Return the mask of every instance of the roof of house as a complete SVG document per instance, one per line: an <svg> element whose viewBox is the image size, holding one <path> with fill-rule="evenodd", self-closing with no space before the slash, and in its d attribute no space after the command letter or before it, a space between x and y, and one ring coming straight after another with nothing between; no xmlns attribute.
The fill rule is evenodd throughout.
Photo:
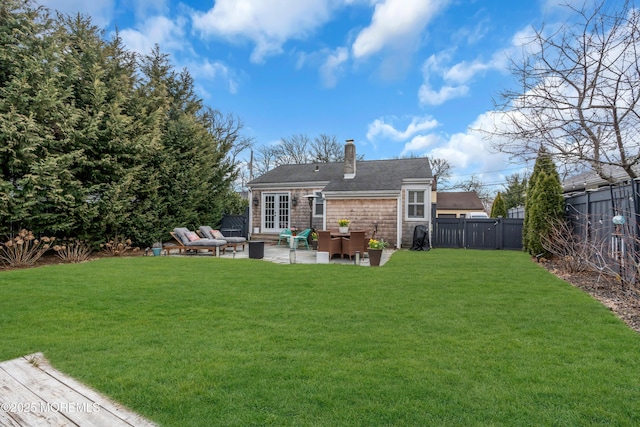
<svg viewBox="0 0 640 427"><path fill-rule="evenodd" d="M587 189L591 189L609 185L611 183L618 183L628 181L631 179L626 171L624 171L620 166L606 165L602 165L605 175L611 176L612 182L607 181L592 170L587 171L574 175L563 180L562 184L563 190L566 193L577 191L582 191ZM638 172L637 168L633 168Z"/></svg>
<svg viewBox="0 0 640 427"><path fill-rule="evenodd" d="M444 210L463 210L467 211L484 210L484 206L476 192L437 192L437 209Z"/></svg>
<svg viewBox="0 0 640 427"><path fill-rule="evenodd" d="M403 180L412 179L432 179L432 172L427 158L409 158L403 159L364 161L357 161L355 178L349 179L344 178L344 162L283 165L276 168L251 181L248 186L259 184L290 184L300 182L327 182L324 191L365 191L396 190L400 189Z"/></svg>

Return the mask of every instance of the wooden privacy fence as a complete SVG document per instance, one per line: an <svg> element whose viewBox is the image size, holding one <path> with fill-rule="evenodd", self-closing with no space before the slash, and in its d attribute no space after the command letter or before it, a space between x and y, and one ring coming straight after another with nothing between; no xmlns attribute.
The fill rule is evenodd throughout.
<svg viewBox="0 0 640 427"><path fill-rule="evenodd" d="M566 218L572 226L575 234L581 238L593 241L608 239L616 233L616 227L612 220L614 216L622 215L625 219L625 224L617 230L634 240L638 240L640 224L636 218L640 209L640 183L635 181L627 184L607 186L570 196L565 199Z"/></svg>
<svg viewBox="0 0 640 427"><path fill-rule="evenodd" d="M437 218L434 223L433 247L438 248L458 248L481 249L499 249L522 250L522 241L523 219L511 218L468 219L464 218Z"/></svg>

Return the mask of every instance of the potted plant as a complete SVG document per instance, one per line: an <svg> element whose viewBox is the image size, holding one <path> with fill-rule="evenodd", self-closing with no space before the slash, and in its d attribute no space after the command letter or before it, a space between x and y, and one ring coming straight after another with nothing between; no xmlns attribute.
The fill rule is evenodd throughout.
<svg viewBox="0 0 640 427"><path fill-rule="evenodd" d="M318 236L316 232L314 230L310 235L312 248L313 250L317 250L318 244Z"/></svg>
<svg viewBox="0 0 640 427"><path fill-rule="evenodd" d="M349 228L350 220L346 219L339 219L338 222L339 228L339 232L344 234L348 233Z"/></svg>
<svg viewBox="0 0 640 427"><path fill-rule="evenodd" d="M383 249L388 246L388 243L382 239L377 240L375 239L370 239L368 245L368 250L370 266L379 266Z"/></svg>
<svg viewBox="0 0 640 427"><path fill-rule="evenodd" d="M162 243L158 241L152 244L152 251L154 255L155 256L159 256L161 255L162 247Z"/></svg>

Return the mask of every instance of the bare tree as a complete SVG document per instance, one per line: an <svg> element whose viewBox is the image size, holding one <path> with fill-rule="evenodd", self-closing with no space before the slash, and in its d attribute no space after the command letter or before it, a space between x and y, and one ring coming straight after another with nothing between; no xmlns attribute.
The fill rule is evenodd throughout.
<svg viewBox="0 0 640 427"><path fill-rule="evenodd" d="M309 137L303 134L298 134L282 138L278 144L273 147L277 154L276 159L276 165L289 164L302 164L311 162L309 149L311 144Z"/></svg>
<svg viewBox="0 0 640 427"><path fill-rule="evenodd" d="M336 136L330 136L326 134L320 134L319 136L315 137L310 147L310 156L313 162L324 163L344 161L344 146L338 143Z"/></svg>
<svg viewBox="0 0 640 427"><path fill-rule="evenodd" d="M450 179L452 166L450 162L446 159L442 158L431 158L430 163L434 180L437 184L444 185Z"/></svg>
<svg viewBox="0 0 640 427"><path fill-rule="evenodd" d="M495 193L488 189L488 187L481 182L476 175L472 175L469 180L463 181L458 181L451 185L444 188L443 189L451 191L452 190L467 192L475 192L481 200L486 211L490 211L493 201L495 197Z"/></svg>
<svg viewBox="0 0 640 427"><path fill-rule="evenodd" d="M267 172L277 166L277 150L272 146L264 145L258 147L253 163L253 171L254 177L259 176Z"/></svg>
<svg viewBox="0 0 640 427"><path fill-rule="evenodd" d="M253 146L253 138L245 136L241 133L244 126L242 121L237 117L232 114L225 115L220 111L210 107L206 107L203 117L207 124L209 132L214 136L216 144L228 147L227 156L229 162L237 167L239 166L238 156Z"/></svg>
<svg viewBox="0 0 640 427"><path fill-rule="evenodd" d="M302 134L298 134L283 138L278 143L271 145L261 146L257 148L253 166L254 176L259 176L278 166L288 164L300 164L316 162L321 163L340 162L344 160L344 146L338 143L336 137L325 134L321 134L312 140L306 135ZM357 160L364 160L364 155L357 155Z"/></svg>
<svg viewBox="0 0 640 427"><path fill-rule="evenodd" d="M589 166L605 180L612 181L612 169L621 168L632 178L637 177L637 168L640 158L640 109L638 105L640 98L640 10L634 9L632 1L610 2L603 0L589 0L580 8L567 5L574 13L573 18L554 31L536 30L530 42L523 46L524 58L520 61L512 60L512 71L521 86L519 90L505 90L497 103L502 112L496 113L494 124L488 129L478 129L496 137L493 146L500 151L521 158L532 158L542 145L558 161L579 170Z"/></svg>

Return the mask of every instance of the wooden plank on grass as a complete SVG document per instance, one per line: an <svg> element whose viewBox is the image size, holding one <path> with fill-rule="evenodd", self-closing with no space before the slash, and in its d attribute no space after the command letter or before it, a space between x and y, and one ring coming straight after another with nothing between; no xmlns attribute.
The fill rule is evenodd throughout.
<svg viewBox="0 0 640 427"><path fill-rule="evenodd" d="M154 426L154 424L133 412L91 389L85 385L53 368L40 352L35 354L0 363L0 385L2 406L0 412L0 425L14 426L92 426L96 427L109 426Z"/></svg>

